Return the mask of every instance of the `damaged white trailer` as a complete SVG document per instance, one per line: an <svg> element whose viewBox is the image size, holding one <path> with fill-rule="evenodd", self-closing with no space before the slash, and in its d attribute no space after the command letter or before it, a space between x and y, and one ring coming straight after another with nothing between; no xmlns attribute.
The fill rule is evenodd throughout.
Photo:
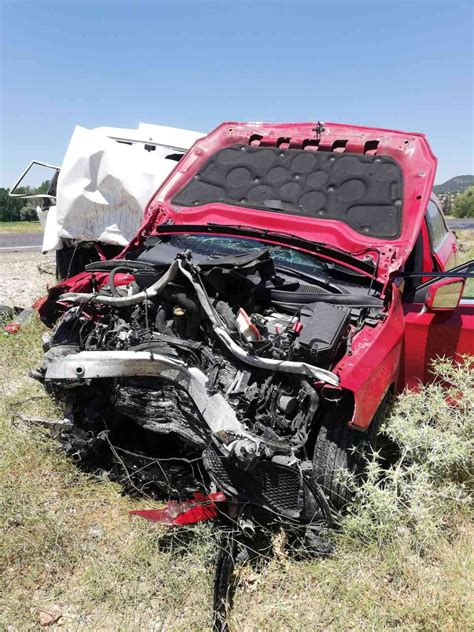
<svg viewBox="0 0 474 632"><path fill-rule="evenodd" d="M33 160L10 189L10 196L38 200L37 213L44 228L42 252L56 251L58 277L64 278L82 270L87 263L115 255L130 241L140 226L145 208L154 193L187 151L204 134L184 129L140 123L137 129L103 127L88 129L78 126L74 130L61 167ZM47 193L22 190L33 169L42 167L42 179L50 181Z"/></svg>

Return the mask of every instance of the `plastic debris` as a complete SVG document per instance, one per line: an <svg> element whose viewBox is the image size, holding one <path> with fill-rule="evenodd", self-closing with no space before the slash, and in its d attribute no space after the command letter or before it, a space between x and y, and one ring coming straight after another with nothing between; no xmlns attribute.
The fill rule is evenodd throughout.
<svg viewBox="0 0 474 632"><path fill-rule="evenodd" d="M216 503L223 502L227 500L224 492L216 492L208 495L204 495L199 492L195 492L193 499L181 502L175 501L167 501L166 505L163 509L151 510L135 510L129 511L130 515L137 515L151 521L155 521L167 526L192 524L216 518L218 513Z"/></svg>
<svg viewBox="0 0 474 632"><path fill-rule="evenodd" d="M13 321L4 326L3 330L5 334L11 335L19 332L22 326L28 323L34 314L35 310L31 308L25 308L17 315Z"/></svg>

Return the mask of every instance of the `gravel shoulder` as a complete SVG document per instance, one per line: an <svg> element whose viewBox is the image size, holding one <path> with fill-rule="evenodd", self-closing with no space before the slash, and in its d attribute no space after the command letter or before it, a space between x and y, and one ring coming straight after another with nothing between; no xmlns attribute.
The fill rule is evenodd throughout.
<svg viewBox="0 0 474 632"><path fill-rule="evenodd" d="M5 305L23 307L30 307L36 298L45 294L47 285L53 285L55 281L55 259L54 252L44 255L40 252L34 251L26 252L0 252L0 304Z"/></svg>

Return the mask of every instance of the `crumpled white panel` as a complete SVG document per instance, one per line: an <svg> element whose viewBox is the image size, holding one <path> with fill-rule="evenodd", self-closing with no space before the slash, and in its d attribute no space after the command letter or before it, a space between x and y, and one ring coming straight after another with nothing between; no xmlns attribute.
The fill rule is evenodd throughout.
<svg viewBox="0 0 474 632"><path fill-rule="evenodd" d="M140 124L137 130L127 130L116 128L99 128L91 130L76 126L67 150L58 180L57 193L57 237L77 240L98 241L109 244L125 246L136 233L141 223L145 207L161 183L176 166L176 161L165 158L168 154L187 149L204 134L175 128ZM146 141L161 144L153 151L146 151L143 146ZM112 138L118 138L141 141L131 145L118 142Z"/></svg>
<svg viewBox="0 0 474 632"><path fill-rule="evenodd" d="M36 206L36 211L43 230L43 237L42 250L43 254L52 250L60 250L63 246L62 241L58 235L57 212L57 207L54 205L43 211L40 206Z"/></svg>

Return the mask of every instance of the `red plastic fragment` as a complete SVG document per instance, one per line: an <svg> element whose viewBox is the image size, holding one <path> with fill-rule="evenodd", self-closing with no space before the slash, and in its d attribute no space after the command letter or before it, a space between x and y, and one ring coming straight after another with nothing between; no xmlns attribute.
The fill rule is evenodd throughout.
<svg viewBox="0 0 474 632"><path fill-rule="evenodd" d="M4 331L9 334L15 334L19 332L21 328L20 324L16 322L12 322L4 326Z"/></svg>
<svg viewBox="0 0 474 632"><path fill-rule="evenodd" d="M194 493L193 499L181 502L175 501L167 501L165 508L154 510L130 510L129 515L137 515L151 521L155 521L167 526L194 524L203 521L213 519L217 516L217 508L215 503L220 502L224 502L227 500L225 494L220 491L208 495L204 495L199 492Z"/></svg>

